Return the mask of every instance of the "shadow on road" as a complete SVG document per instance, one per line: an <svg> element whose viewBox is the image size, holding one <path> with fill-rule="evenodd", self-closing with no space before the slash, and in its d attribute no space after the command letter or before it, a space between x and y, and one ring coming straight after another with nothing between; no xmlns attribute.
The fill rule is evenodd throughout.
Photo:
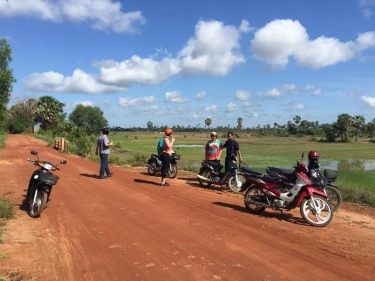
<svg viewBox="0 0 375 281"><path fill-rule="evenodd" d="M97 174L93 174L83 173L79 175L81 176L93 178L97 178L98 180L99 176Z"/></svg>
<svg viewBox="0 0 375 281"><path fill-rule="evenodd" d="M134 179L134 182L143 183L147 184L160 185L160 183L152 181L145 180L139 179Z"/></svg>
<svg viewBox="0 0 375 281"><path fill-rule="evenodd" d="M229 208L231 208L237 211L247 213L251 215L267 218L265 219L276 219L280 221L285 221L296 224L301 225L309 226L309 224L305 222L304 218L296 217L290 213L273 212L269 212L265 211L260 214L255 214L249 213L245 207L240 206L221 202L212 202L212 204Z"/></svg>

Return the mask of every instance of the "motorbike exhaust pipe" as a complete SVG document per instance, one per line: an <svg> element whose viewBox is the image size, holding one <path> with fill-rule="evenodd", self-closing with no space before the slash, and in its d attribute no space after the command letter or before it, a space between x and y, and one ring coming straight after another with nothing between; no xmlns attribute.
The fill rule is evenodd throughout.
<svg viewBox="0 0 375 281"><path fill-rule="evenodd" d="M197 177L198 178L205 181L210 182L211 182L211 180L205 177L198 174Z"/></svg>
<svg viewBox="0 0 375 281"><path fill-rule="evenodd" d="M265 207L267 208L268 206L268 208L271 207L269 204L258 202L252 200L246 199L244 199L244 202L250 204L254 204L258 206Z"/></svg>
<svg viewBox="0 0 375 281"><path fill-rule="evenodd" d="M149 169L154 170L154 167L150 166L152 165L146 164L146 167L151 168Z"/></svg>

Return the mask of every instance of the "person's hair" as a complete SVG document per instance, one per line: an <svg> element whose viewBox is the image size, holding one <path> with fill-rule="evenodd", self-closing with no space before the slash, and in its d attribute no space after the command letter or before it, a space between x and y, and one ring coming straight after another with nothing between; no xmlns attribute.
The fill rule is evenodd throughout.
<svg viewBox="0 0 375 281"><path fill-rule="evenodd" d="M233 133L234 132L229 131L227 134L227 136L232 135L230 136L234 136Z"/></svg>
<svg viewBox="0 0 375 281"><path fill-rule="evenodd" d="M109 133L109 129L110 128L106 127L102 129L102 133L106 135L110 134Z"/></svg>

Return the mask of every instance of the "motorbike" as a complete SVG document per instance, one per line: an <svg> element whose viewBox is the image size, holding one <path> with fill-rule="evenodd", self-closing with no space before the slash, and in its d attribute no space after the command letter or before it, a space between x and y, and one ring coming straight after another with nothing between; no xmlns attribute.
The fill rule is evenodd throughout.
<svg viewBox="0 0 375 281"><path fill-rule="evenodd" d="M34 164L37 168L31 176L28 187L25 197L26 197L25 202L27 205L27 212L30 217L34 218L39 217L48 204L52 190L53 185L56 185L59 179L58 176L53 174L52 171L61 170L58 166L60 164L65 164L68 162L65 160L61 160L59 164L53 164L47 161L41 161L38 156L38 152L32 149L31 154L36 156L38 158L35 160L28 159L26 160Z"/></svg>
<svg viewBox="0 0 375 281"><path fill-rule="evenodd" d="M148 169L148 174L150 175L154 175L157 173L161 172L162 166L163 168L163 164L158 154L151 154L151 156L146 165ZM178 160L180 160L181 155L177 154L173 150L171 158L171 163L167 173L167 176L172 179L176 178L179 168L177 161Z"/></svg>
<svg viewBox="0 0 375 281"><path fill-rule="evenodd" d="M338 172L335 170L328 169L324 169L324 176L322 176L318 168L309 168L306 174L308 175L314 187L321 190L328 195L328 201L331 206L333 211L335 211L341 206L342 202L342 196L339 190L338 191L338 186L333 183L336 180ZM289 182L293 183L294 178L293 173L286 169L282 169L273 167L267 167L266 171L268 175L281 178L285 181L289 181Z"/></svg>
<svg viewBox="0 0 375 281"><path fill-rule="evenodd" d="M207 188L212 184L216 184L221 186L226 185L232 192L237 193L241 192L246 181L242 174L239 171L237 164L237 158L234 154L229 157L228 167L226 167L226 171L223 173L222 171L223 165L218 162L214 162L209 160L205 160L201 163L201 167L197 175L197 177L201 186Z"/></svg>
<svg viewBox="0 0 375 281"><path fill-rule="evenodd" d="M311 225L321 227L328 225L332 221L333 215L333 211L328 199L328 195L321 190L314 187L311 181L307 175L307 169L305 165L302 161L297 161L294 171L289 175L293 181L284 181L282 177L275 177L265 174L258 175L250 174L244 174L246 179L250 184L244 195L244 202L247 209L252 213L259 214L267 208L271 208L283 212L283 210L290 210L296 208L300 208L301 215L306 222ZM302 152L302 160L304 154Z"/></svg>

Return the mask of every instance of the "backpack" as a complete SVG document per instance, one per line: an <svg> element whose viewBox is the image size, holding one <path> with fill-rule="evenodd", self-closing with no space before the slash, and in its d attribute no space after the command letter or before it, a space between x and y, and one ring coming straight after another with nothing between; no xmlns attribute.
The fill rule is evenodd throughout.
<svg viewBox="0 0 375 281"><path fill-rule="evenodd" d="M160 139L157 146L157 153L160 154L163 152L164 148L164 137L160 138Z"/></svg>

